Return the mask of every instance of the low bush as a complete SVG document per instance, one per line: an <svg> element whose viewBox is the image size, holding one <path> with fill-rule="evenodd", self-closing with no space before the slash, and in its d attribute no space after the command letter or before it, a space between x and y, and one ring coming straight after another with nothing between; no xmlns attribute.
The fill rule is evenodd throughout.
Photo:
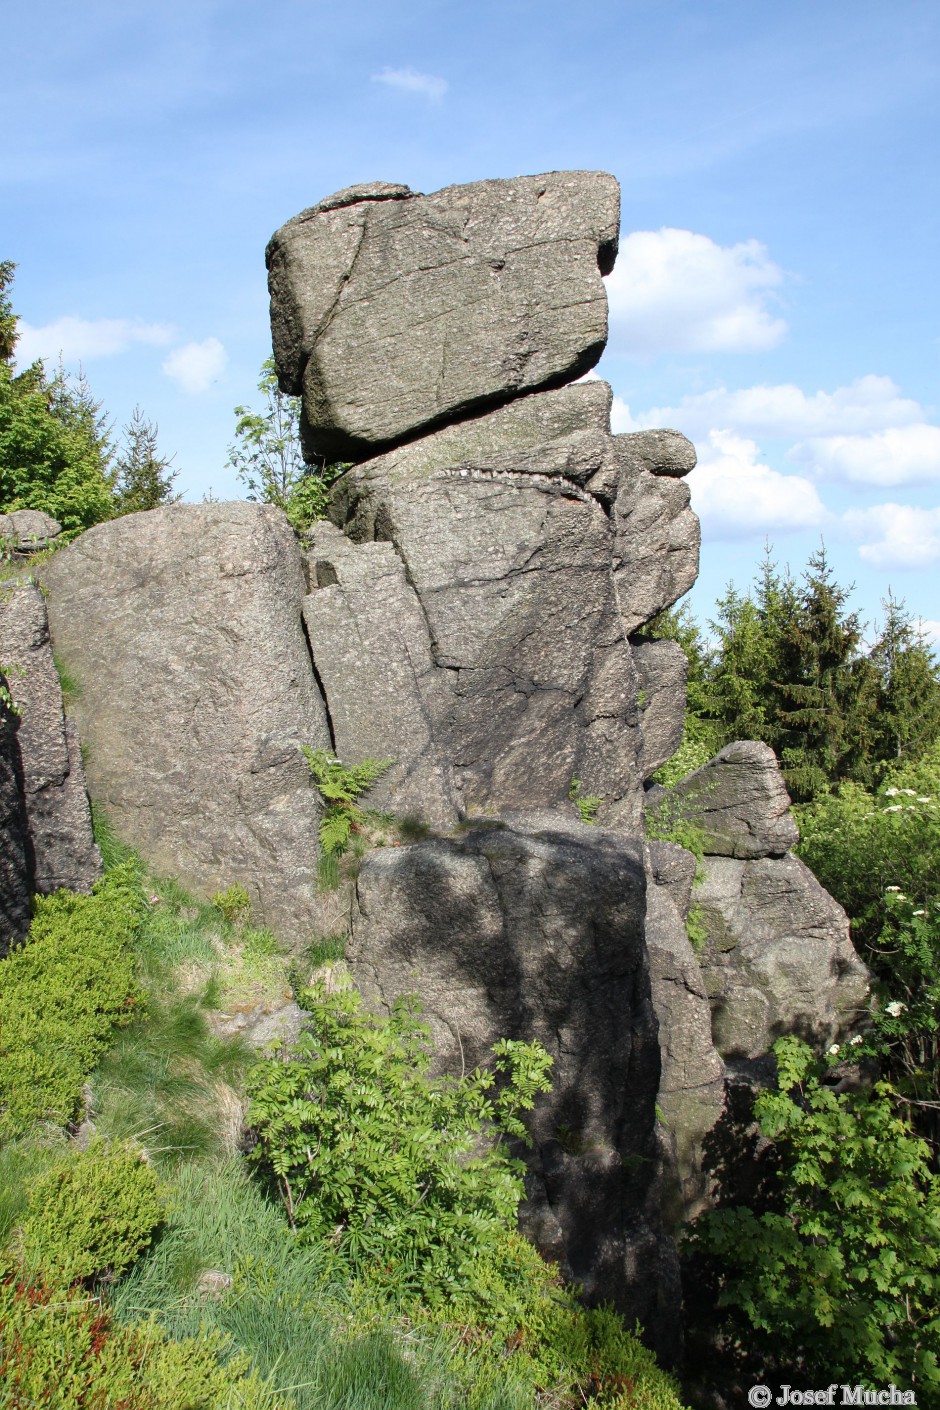
<svg viewBox="0 0 940 1410"><path fill-rule="evenodd" d="M420 1002L411 996L398 999L389 1018L365 1011L354 988L328 994L321 985L301 995L311 1012L310 1028L287 1057L261 1061L249 1076L249 1121L257 1139L251 1156L278 1186L291 1223L304 1240L327 1239L352 1268L383 1268L390 1285L434 1300L468 1285L473 1264L514 1221L523 1190L520 1165L494 1137L504 1134L527 1139L522 1114L548 1086L549 1057L538 1045L504 1040L493 1046L495 1071L430 1078L429 1028L420 1021Z"/></svg>
<svg viewBox="0 0 940 1410"><path fill-rule="evenodd" d="M41 1118L63 1125L74 1118L80 1106L82 1084L106 1048L115 1028L132 1022L141 1009L141 994L135 979L133 943L140 925L143 902L136 866L129 861L114 868L86 896L63 891L36 900L36 911L25 943L0 962L0 1140L16 1135Z"/></svg>
<svg viewBox="0 0 940 1410"><path fill-rule="evenodd" d="M39 1270L48 1282L68 1286L80 1280L113 1279L125 1271L151 1240L164 1215L159 1182L151 1167L142 1160L140 1151L127 1146L111 1149L101 1140L92 1140L87 1149L62 1159L33 1183L18 1240L24 1269Z"/></svg>
<svg viewBox="0 0 940 1410"><path fill-rule="evenodd" d="M217 1333L175 1342L167 1340L155 1322L127 1329L115 1324L106 1305L77 1288L66 1291L29 1276L12 1262L0 1260L0 1408L12 1410L28 1406L49 1406L59 1410L98 1410L105 1406L131 1410L287 1410L287 1404L271 1393L238 1354L222 1362L229 1348Z"/></svg>

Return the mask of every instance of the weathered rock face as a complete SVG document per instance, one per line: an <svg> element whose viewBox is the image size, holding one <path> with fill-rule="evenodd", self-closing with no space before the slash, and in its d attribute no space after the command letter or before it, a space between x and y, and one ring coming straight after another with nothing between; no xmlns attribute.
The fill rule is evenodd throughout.
<svg viewBox="0 0 940 1410"><path fill-rule="evenodd" d="M337 193L290 220L273 235L267 251L274 351L282 388L303 395L310 451L335 459L363 459L378 447L410 438L421 429L520 394L573 380L596 364L607 338L607 306L601 276L612 268L618 241L619 189L613 177L601 172L556 172L538 176L480 182L422 195L389 183L373 183Z"/></svg>
<svg viewBox="0 0 940 1410"><path fill-rule="evenodd" d="M304 609L315 657L330 703L339 754L378 754L399 761L379 796L393 808L451 822L457 815L565 805L574 776L586 792L603 798L602 821L635 833L641 822L642 780L670 755L681 730L681 698L667 689L681 674L674 646L639 646L646 685L642 688L627 633L668 604L697 569L698 532L681 533L683 569L652 581L620 529L643 504L626 509L627 493L653 495L653 519L664 524L661 487L681 491L679 517L697 529L684 488L640 468L609 429L610 390L605 383L592 382L532 396L389 452L347 472L334 489L330 516L345 532L342 540L318 528L310 551L312 592ZM383 652L390 663L393 693L375 663ZM367 659L358 642L371 641Z"/></svg>
<svg viewBox="0 0 940 1410"><path fill-rule="evenodd" d="M542 1243L564 1261L592 1298L614 1297L633 1314L650 1319L656 1310L657 1279L630 1276L633 1263L664 1256L656 1209L654 1111L660 1064L644 941L645 860L641 842L550 815L531 814L499 825L367 855L359 874L348 958L366 995L386 1005L418 983L443 1066L476 1065L499 1036L540 1041L554 1057L553 1092L540 1102L533 1121L535 1152L528 1215Z"/></svg>
<svg viewBox="0 0 940 1410"><path fill-rule="evenodd" d="M850 942L847 916L798 858L791 856L744 861L724 856L706 856L705 878L695 895L708 936L701 960L704 983L712 1004L714 1041L719 1052L727 1058L758 1058L783 1034L795 1032L818 1047L844 1035L866 1010L868 974Z"/></svg>
<svg viewBox="0 0 940 1410"><path fill-rule="evenodd" d="M89 743L88 784L122 838L138 847L155 871L172 874L203 897L236 881L249 888L257 915L289 939L306 940L317 924L316 831L321 808L300 746L331 747L323 707L314 681L301 621L304 582L299 548L282 513L267 506L240 504L175 505L97 525L58 554L43 570L55 645L81 688L75 707L82 739Z"/></svg>
<svg viewBox="0 0 940 1410"><path fill-rule="evenodd" d="M12 692L22 712L14 735L19 756L30 853L29 884L32 889L46 895L60 888L86 892L101 873L101 859L94 841L82 762L74 723L64 715L61 686L52 653L45 601L38 587L27 583L0 592L0 658L11 671Z"/></svg>
<svg viewBox="0 0 940 1410"><path fill-rule="evenodd" d="M790 800L773 750L767 745L754 741L740 741L728 745L712 760L676 785L672 792L681 817L698 825L704 834L704 849L708 854L743 859L783 856L799 842L799 833L790 810Z"/></svg>

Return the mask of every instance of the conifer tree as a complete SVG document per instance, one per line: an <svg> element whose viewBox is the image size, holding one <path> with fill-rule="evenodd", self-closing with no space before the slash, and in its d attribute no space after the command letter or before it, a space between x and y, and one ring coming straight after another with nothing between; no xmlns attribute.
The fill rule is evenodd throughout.
<svg viewBox="0 0 940 1410"><path fill-rule="evenodd" d="M138 404L123 434L124 438L115 466L115 505L118 515L153 509L162 505L177 502L181 496L172 494L172 488L179 472L170 469L173 457L164 457L159 454L157 442L158 427L144 416Z"/></svg>

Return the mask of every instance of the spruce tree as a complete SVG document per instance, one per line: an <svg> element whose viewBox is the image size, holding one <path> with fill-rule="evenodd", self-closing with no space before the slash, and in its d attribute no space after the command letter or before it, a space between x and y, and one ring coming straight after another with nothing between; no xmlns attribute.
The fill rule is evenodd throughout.
<svg viewBox="0 0 940 1410"><path fill-rule="evenodd" d="M936 656L902 600L895 599L889 590L888 598L882 602L885 615L881 630L871 652L871 659L879 678L876 724L876 756L884 764L916 761L940 736L940 681Z"/></svg>
<svg viewBox="0 0 940 1410"><path fill-rule="evenodd" d="M116 462L115 501L116 512L120 515L153 509L163 505L177 502L181 496L172 494L172 488L179 472L170 470L173 457L164 457L159 454L157 442L158 427L144 416L138 404L123 433L124 439Z"/></svg>

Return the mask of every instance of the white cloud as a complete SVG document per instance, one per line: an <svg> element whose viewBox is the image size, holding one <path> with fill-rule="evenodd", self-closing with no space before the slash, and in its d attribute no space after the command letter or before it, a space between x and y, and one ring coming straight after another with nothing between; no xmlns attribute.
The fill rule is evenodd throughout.
<svg viewBox="0 0 940 1410"><path fill-rule="evenodd" d="M768 294L782 282L783 274L760 242L752 239L729 247L720 246L707 237L687 230L664 228L659 231L636 231L622 240L615 268L606 281L611 317L611 352L641 357L664 353L760 352L776 346L788 330L784 320L773 315L768 306Z"/></svg>
<svg viewBox="0 0 940 1410"><path fill-rule="evenodd" d="M636 421L627 402L622 398L615 395L612 402L611 413L611 429L614 434L633 433L653 425L659 427L662 423L658 422Z"/></svg>
<svg viewBox="0 0 940 1410"><path fill-rule="evenodd" d="M227 363L227 354L221 342L213 336L199 342L193 342L173 350L162 364L162 371L180 386L182 390L190 394L198 394L208 391L213 382L220 377Z"/></svg>
<svg viewBox="0 0 940 1410"><path fill-rule="evenodd" d="M810 395L794 384L760 385L734 391L721 387L686 397L675 407L654 407L639 416L644 426L678 425L693 437L715 426L730 427L746 435L759 436L819 437L877 431L924 421L924 411L917 401L902 397L896 383L888 377L869 374L831 392L818 391Z"/></svg>
<svg viewBox="0 0 940 1410"><path fill-rule="evenodd" d="M864 485L895 486L928 483L940 480L940 427L922 422L893 427L866 435L850 434L813 438L796 445L789 454L792 459L807 463L820 478Z"/></svg>
<svg viewBox="0 0 940 1410"><path fill-rule="evenodd" d="M862 510L849 510L842 517L842 524L859 544L859 555L876 569L924 568L940 563L940 509L927 509L893 503L886 503Z"/></svg>
<svg viewBox="0 0 940 1410"><path fill-rule="evenodd" d="M443 78L419 72L409 67L397 69L386 66L379 72L371 76L373 82L377 82L409 92L420 93L433 102L440 102L447 90L448 84Z"/></svg>
<svg viewBox="0 0 940 1410"><path fill-rule="evenodd" d="M928 644L932 644L934 648L940 647L940 621L919 619L917 624L927 639Z"/></svg>
<svg viewBox="0 0 940 1410"><path fill-rule="evenodd" d="M803 477L779 473L760 461L757 443L726 430L712 430L705 444L699 445L699 464L688 478L694 509L703 521L703 533L714 539L731 539L772 532L786 532L820 527L829 517L814 485Z"/></svg>
<svg viewBox="0 0 940 1410"><path fill-rule="evenodd" d="M67 363L114 355L126 351L134 342L163 346L172 340L173 328L163 324L149 324L137 319L105 319L87 320L69 316L64 316L47 325L35 327L23 319L19 319L16 358L19 366L25 366L40 357L56 361L60 355Z"/></svg>

